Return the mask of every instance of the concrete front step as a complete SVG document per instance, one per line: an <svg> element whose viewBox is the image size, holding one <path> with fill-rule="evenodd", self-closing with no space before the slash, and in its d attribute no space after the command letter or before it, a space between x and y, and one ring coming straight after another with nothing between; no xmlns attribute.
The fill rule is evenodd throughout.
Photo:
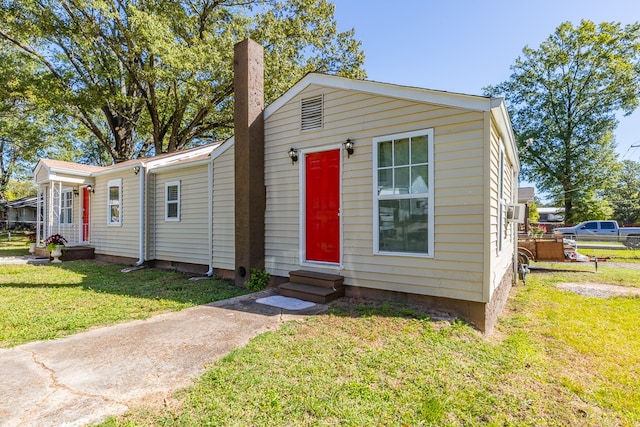
<svg viewBox="0 0 640 427"><path fill-rule="evenodd" d="M281 295L322 304L327 303L344 296L345 292L345 288L342 286L335 288L330 288L326 287L294 282L285 282L278 287Z"/></svg>
<svg viewBox="0 0 640 427"><path fill-rule="evenodd" d="M291 282L317 286L331 289L335 289L343 286L344 277L339 275L302 270L292 271L289 273L290 281Z"/></svg>

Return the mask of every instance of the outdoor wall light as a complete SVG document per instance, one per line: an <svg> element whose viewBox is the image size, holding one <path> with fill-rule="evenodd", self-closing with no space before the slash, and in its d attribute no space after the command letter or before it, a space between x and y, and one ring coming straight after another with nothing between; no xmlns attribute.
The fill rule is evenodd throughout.
<svg viewBox="0 0 640 427"><path fill-rule="evenodd" d="M343 143L344 149L347 151L348 155L348 159L354 152L354 147L355 143L351 139L347 139L346 142Z"/></svg>
<svg viewBox="0 0 640 427"><path fill-rule="evenodd" d="M289 151L288 154L288 155L292 162L292 165L296 162L298 161L298 156L299 150L292 147Z"/></svg>
<svg viewBox="0 0 640 427"><path fill-rule="evenodd" d="M73 194L75 197L79 196L79 190L76 188L73 189Z"/></svg>
<svg viewBox="0 0 640 427"><path fill-rule="evenodd" d="M133 169L135 175L138 175L140 171L140 166L134 166Z"/></svg>
<svg viewBox="0 0 640 427"><path fill-rule="evenodd" d="M95 191L92 185L90 184L86 186L87 190L92 193L96 192Z"/></svg>

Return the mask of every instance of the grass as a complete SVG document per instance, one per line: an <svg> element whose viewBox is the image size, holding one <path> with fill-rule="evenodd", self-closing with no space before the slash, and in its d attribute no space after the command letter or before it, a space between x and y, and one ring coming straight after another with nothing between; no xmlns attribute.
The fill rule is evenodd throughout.
<svg viewBox="0 0 640 427"><path fill-rule="evenodd" d="M11 232L11 241L9 241L8 231L0 231L0 257L19 256L28 255L29 245L24 232Z"/></svg>
<svg viewBox="0 0 640 427"><path fill-rule="evenodd" d="M301 425L478 426L530 425L575 426L635 426L640 424L640 298L591 298L560 290L554 285L564 281L588 281L640 286L640 271L603 266L598 272L550 272L529 274L527 286L515 286L495 335L484 337L462 322L433 321L417 307L346 300L335 305L329 314L284 324L279 330L262 334L213 365L197 384L176 394L174 401L166 409L142 408L122 417L109 419L104 426L194 426L198 425L243 426Z"/></svg>
<svg viewBox="0 0 640 427"><path fill-rule="evenodd" d="M122 274L123 265L106 265L93 261L72 261L60 264L36 265L0 265L0 347L10 347L31 341L57 338L95 327L144 318L167 311L175 311L201 304L228 298L249 292L227 281L213 280L190 281L188 276L180 273L151 269L139 270Z"/></svg>
<svg viewBox="0 0 640 427"><path fill-rule="evenodd" d="M262 334L213 365L193 387L178 392L164 408L146 407L104 422L105 426L285 425L496 426L640 426L640 298L592 298L557 289L558 282L597 282L640 288L640 270L617 268L603 261L596 272L592 263L536 264L570 270L529 273L526 286L515 286L495 333L487 338L463 322L435 320L418 307L346 299L334 305L328 314L285 324L278 330ZM8 347L34 340L56 338L93 327L140 318L232 296L246 291L220 281L189 281L182 274L148 269L121 274L122 266L77 260L53 266L0 265L0 347ZM25 241L0 244L0 254L27 252ZM635 251L615 251L617 261L634 259ZM605 257L601 249L580 252Z"/></svg>
<svg viewBox="0 0 640 427"><path fill-rule="evenodd" d="M640 263L640 250L626 249L596 249L582 248L578 247L578 252L582 254L586 255L590 257L597 257L601 259L606 259L611 261L620 262L625 262Z"/></svg>

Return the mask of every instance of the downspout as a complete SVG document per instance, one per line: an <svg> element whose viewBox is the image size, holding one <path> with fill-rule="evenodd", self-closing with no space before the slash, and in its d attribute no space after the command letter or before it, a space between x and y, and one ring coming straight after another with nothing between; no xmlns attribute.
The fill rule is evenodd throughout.
<svg viewBox="0 0 640 427"><path fill-rule="evenodd" d="M144 251L145 247L145 221L146 217L145 212L146 208L145 201L145 185L146 169L144 165L141 165L138 175L139 177L139 258L135 265L136 267L140 266L144 263L145 259L145 255Z"/></svg>
<svg viewBox="0 0 640 427"><path fill-rule="evenodd" d="M214 272L213 261L213 194L213 159L212 157L208 165L208 180L207 184L208 192L208 234L209 256L209 269L206 273L206 277L212 277Z"/></svg>

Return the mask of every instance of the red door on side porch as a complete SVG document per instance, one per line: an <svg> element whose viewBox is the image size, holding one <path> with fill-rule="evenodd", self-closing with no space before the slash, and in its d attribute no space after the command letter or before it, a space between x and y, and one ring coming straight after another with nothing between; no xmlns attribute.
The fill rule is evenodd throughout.
<svg viewBox="0 0 640 427"><path fill-rule="evenodd" d="M322 152L312 153L305 156L306 162L306 260L311 261L335 263L340 263L340 149Z"/></svg>

